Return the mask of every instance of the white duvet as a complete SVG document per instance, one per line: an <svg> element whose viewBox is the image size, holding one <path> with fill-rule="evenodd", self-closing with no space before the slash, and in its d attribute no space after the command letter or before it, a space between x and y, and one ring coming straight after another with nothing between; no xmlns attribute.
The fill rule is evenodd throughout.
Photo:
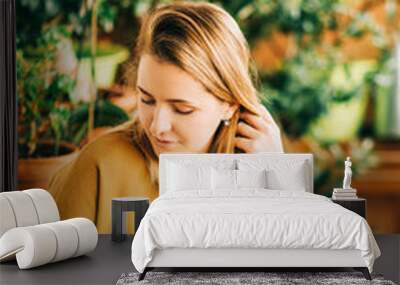
<svg viewBox="0 0 400 285"><path fill-rule="evenodd" d="M369 226L364 218L332 202L324 196L298 191L285 191L258 189L250 189L237 191L221 191L213 193L194 191L184 191L167 193L154 200L140 224L132 244L132 261L136 269L141 273L152 258L155 249L176 248L260 248L343 249L359 249L367 267L371 273L374 260L380 256L380 252Z"/></svg>

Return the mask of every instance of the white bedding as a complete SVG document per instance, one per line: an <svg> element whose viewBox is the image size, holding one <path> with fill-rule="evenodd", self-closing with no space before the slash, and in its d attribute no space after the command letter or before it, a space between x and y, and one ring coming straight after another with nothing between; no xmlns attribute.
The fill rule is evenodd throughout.
<svg viewBox="0 0 400 285"><path fill-rule="evenodd" d="M332 202L328 198L318 195L305 192L258 189L242 189L238 191L225 191L211 192L189 191L165 193L153 202L140 224L132 244L132 261L136 269L141 273L152 258L154 249L177 248L252 248L329 249L358 249L371 273L374 261L380 255L380 251L365 219L358 215Z"/></svg>

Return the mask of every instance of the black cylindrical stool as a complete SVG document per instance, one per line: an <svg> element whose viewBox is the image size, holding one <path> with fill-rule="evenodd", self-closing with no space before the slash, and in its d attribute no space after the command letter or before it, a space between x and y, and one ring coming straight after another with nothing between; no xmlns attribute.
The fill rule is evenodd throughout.
<svg viewBox="0 0 400 285"><path fill-rule="evenodd" d="M131 211L135 212L135 231L138 229L140 222L144 216L149 206L149 199L145 197L121 197L117 198L112 198L112 241L122 241L126 238L125 231L125 223L126 213Z"/></svg>

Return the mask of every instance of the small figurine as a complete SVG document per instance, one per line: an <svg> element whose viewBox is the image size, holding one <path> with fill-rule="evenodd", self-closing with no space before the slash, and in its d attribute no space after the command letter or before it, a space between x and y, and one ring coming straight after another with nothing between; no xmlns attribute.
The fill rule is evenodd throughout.
<svg viewBox="0 0 400 285"><path fill-rule="evenodd" d="M350 157L347 157L345 163L344 161L345 166L344 175L343 185L343 189L352 189L351 184L352 175L352 171L351 169L352 163Z"/></svg>

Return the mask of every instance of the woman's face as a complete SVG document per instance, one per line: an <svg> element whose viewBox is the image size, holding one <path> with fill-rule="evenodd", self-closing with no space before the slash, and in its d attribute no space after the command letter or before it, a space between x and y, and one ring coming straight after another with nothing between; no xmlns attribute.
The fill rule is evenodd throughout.
<svg viewBox="0 0 400 285"><path fill-rule="evenodd" d="M222 119L229 119L233 113L233 108L206 91L202 85L187 73L174 65L158 59L157 57L145 54L141 58L139 63L137 83L139 119L157 155L166 152L179 152L202 153L207 152L211 144L214 135Z"/></svg>

